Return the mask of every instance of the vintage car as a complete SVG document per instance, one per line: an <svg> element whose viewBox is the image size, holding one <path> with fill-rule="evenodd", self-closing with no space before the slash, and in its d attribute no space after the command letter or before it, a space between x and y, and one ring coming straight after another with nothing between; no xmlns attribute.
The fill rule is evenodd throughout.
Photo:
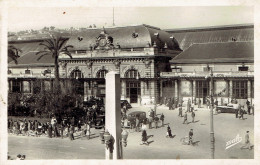
<svg viewBox="0 0 260 165"><path fill-rule="evenodd" d="M146 121L146 112L142 111L135 111L130 113L127 115L127 123L124 122L123 125L123 127L130 127L132 122L132 124L135 124L136 120L136 116L137 118L138 116L140 123L143 123L145 119Z"/></svg>
<svg viewBox="0 0 260 165"><path fill-rule="evenodd" d="M238 104L230 104L226 106L217 106L217 111L220 113L236 113L237 110L239 108L235 106L238 106ZM243 111L244 114L247 114L245 113L247 112Z"/></svg>
<svg viewBox="0 0 260 165"><path fill-rule="evenodd" d="M98 115L96 119L95 128L95 129L99 129L104 128L105 124L105 115Z"/></svg>

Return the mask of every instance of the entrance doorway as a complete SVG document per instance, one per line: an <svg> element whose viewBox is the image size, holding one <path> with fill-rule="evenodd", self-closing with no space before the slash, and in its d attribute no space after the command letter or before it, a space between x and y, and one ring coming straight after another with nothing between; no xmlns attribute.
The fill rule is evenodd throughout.
<svg viewBox="0 0 260 165"><path fill-rule="evenodd" d="M203 81L196 81L196 98L202 98L203 102L204 105L206 102L206 98L209 94L209 82L205 80Z"/></svg>
<svg viewBox="0 0 260 165"><path fill-rule="evenodd" d="M140 95L141 91L140 93L141 89L140 91L140 82L138 81L128 81L126 84L126 94L129 99L130 97L130 103L137 103L138 101L138 95Z"/></svg>

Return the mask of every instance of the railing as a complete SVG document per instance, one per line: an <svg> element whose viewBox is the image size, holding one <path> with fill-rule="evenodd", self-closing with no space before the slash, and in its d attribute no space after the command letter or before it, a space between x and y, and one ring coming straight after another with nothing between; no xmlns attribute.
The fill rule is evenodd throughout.
<svg viewBox="0 0 260 165"><path fill-rule="evenodd" d="M123 56L146 56L158 54L167 54L167 52L165 49L159 50L156 48L150 47L152 48L145 48L141 47L143 48L123 48L117 49L119 48L114 49L102 50L103 49L95 50L80 50L72 51L72 56L75 58L83 58L90 57L88 58L95 57L104 57ZM59 58L63 59L65 58L69 58L69 56L63 55L62 54Z"/></svg>
<svg viewBox="0 0 260 165"><path fill-rule="evenodd" d="M161 73L161 77L183 77L188 76L197 77L208 76L209 74L209 72L199 72L195 71L193 72L163 72ZM222 72L218 71L213 71L213 76L216 77L220 77L237 76L254 76L254 72L252 71L226 71Z"/></svg>

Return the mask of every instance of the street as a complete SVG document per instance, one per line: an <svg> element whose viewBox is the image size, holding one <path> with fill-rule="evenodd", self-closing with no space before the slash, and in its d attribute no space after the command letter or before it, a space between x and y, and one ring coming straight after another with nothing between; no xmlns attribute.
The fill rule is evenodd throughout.
<svg viewBox="0 0 260 165"><path fill-rule="evenodd" d="M189 124L182 124L184 118L178 116L178 110L168 110L168 107L163 105L157 107L157 114L163 113L165 116L165 126L161 128L161 123L159 123L160 128L147 129L147 131L149 146L144 145L140 145L141 139L141 132L134 132L134 130L128 130L129 132L127 147L123 147L123 155L124 159L210 159L210 136L209 132L210 128L209 124L210 110L203 108L197 110L197 106L195 107L196 111L195 123L191 123L191 113L188 113L188 120ZM9 135L8 140L8 150L10 157L15 158L17 154L22 154L26 155L26 159L105 159L105 145L101 143L99 136L99 130L92 128L91 130L92 138L89 140L85 139L76 139L72 142L67 138L63 139L57 138L50 139L46 137L25 137L13 135ZM235 114L223 113L214 116L215 148L215 159L254 159L254 150L240 149L240 148L244 143L244 137L248 129L251 143L254 144L254 115L245 115L245 120L235 118ZM183 145L180 139L188 135L190 129L193 129L194 137L193 135L194 142L196 141L198 145L193 146L189 145ZM225 150L227 141L235 139L237 135L243 138L241 142ZM148 116L149 106L141 106L136 105L128 112L139 110L147 112L147 118ZM167 125L169 122L174 138L166 138Z"/></svg>

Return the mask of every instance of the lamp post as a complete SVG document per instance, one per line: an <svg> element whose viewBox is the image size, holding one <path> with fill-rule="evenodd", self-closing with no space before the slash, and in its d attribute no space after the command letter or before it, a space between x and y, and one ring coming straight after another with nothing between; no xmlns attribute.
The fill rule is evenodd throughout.
<svg viewBox="0 0 260 165"><path fill-rule="evenodd" d="M215 144L214 132L213 117L213 109L214 105L213 94L213 71L211 67L211 70L209 66L208 65L208 70L210 70L210 103L211 107L210 108L210 136L211 148L210 146L211 150L211 159L214 159L215 146L214 142Z"/></svg>

